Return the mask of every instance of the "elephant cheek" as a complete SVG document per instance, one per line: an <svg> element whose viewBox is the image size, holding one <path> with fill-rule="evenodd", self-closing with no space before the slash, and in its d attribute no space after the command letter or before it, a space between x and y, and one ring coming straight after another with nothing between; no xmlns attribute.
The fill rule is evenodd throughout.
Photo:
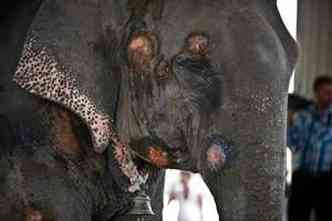
<svg viewBox="0 0 332 221"><path fill-rule="evenodd" d="M206 154L207 166L209 170L216 171L221 169L225 166L226 162L226 155L224 151L220 145L214 144L207 149L207 150Z"/></svg>

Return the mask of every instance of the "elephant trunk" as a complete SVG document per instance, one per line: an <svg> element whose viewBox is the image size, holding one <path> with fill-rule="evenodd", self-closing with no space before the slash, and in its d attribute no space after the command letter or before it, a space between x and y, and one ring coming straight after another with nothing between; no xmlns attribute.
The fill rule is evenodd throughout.
<svg viewBox="0 0 332 221"><path fill-rule="evenodd" d="M223 142L215 138L201 154L200 166L199 167L201 175L208 186L215 199L220 219L223 221L261 221L266 220L277 221L281 221L283 216L284 200L284 177L285 173L284 150L284 134L279 132L285 129L283 122L284 114L275 114L286 107L284 103L276 102L272 104L271 111L258 117L257 113L249 111L240 115L246 115L246 119L257 119L249 124L243 124L236 120L227 126L233 125L238 130L228 131L224 131L223 135L233 143Z"/></svg>

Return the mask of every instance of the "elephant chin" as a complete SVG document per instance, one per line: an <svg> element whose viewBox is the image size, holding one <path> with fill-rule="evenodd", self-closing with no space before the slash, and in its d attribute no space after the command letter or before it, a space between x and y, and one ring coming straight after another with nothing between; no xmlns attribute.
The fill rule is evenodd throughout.
<svg viewBox="0 0 332 221"><path fill-rule="evenodd" d="M156 138L147 137L136 140L132 140L130 143L131 149L138 158L156 167L166 169L178 169L191 171L198 172L196 166L193 162L192 158L190 154L187 150L187 148L172 148L166 145L164 142Z"/></svg>

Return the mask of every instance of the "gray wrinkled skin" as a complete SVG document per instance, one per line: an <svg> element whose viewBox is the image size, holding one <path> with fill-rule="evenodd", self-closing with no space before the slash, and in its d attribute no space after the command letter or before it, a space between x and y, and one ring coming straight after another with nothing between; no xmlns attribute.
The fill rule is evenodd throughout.
<svg viewBox="0 0 332 221"><path fill-rule="evenodd" d="M274 1L262 0L219 0L144 1L90 0L48 0L43 3L30 28L53 53L61 64L70 69L81 88L96 104L98 108L115 120L117 131L122 140L126 140L144 161L137 160L140 166L153 168L148 187L157 216L150 220L161 220L163 172L155 167L186 169L201 173L215 198L220 219L224 221L282 221L284 182L284 169L285 117L288 81L297 57L296 44L284 27ZM104 220L133 220L118 215L128 207L115 176L110 175L106 165L111 165L106 153L98 154L93 151L88 130L78 117L59 106L32 95L21 89L11 81L5 81L12 74L9 69L0 76L6 87L3 91L0 84L0 96L5 98L0 113L1 156L0 165L0 220L24 220L28 215L41 216L47 220L73 221ZM155 55L138 61L128 48L132 38L136 32L146 32L154 35ZM156 145L168 154L167 160L145 154L148 147ZM200 33L198 52L187 41L193 33ZM73 138L64 139L62 131L67 131ZM70 153L61 151L69 149L63 142L69 140ZM210 156L211 147L217 153L216 158Z"/></svg>

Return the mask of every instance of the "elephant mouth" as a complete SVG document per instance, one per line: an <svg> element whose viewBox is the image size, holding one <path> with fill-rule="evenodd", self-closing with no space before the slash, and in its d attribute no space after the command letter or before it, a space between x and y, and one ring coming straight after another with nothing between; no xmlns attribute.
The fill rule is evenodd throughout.
<svg viewBox="0 0 332 221"><path fill-rule="evenodd" d="M193 166L189 151L187 147L182 146L170 147L163 142L157 138L146 137L138 140L133 140L130 142L131 150L137 157L147 162L160 168L180 169L185 170L197 170Z"/></svg>

